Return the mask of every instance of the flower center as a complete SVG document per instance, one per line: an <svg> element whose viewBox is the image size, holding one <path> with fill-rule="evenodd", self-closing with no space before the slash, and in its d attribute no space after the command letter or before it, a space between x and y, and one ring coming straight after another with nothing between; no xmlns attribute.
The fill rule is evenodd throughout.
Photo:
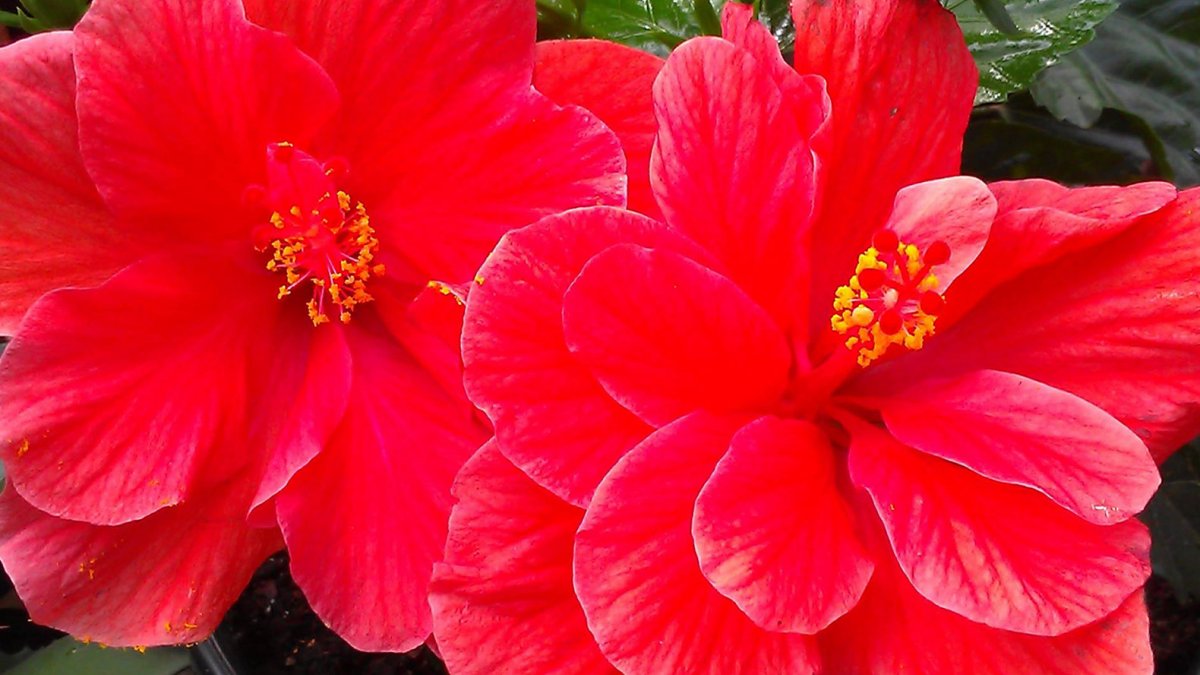
<svg viewBox="0 0 1200 675"><path fill-rule="evenodd" d="M923 254L916 246L904 243L891 231L883 230L875 235L872 246L859 256L855 273L847 284L836 289L834 304L835 313L831 318L831 326L837 333L848 336L845 342L846 347L857 352L858 365L865 367L885 354L894 343L911 350L921 349L926 337L934 333L937 314L944 305L944 298L937 291L940 282L931 271L934 266L947 262L951 254L948 245L940 241L932 243Z"/></svg>
<svg viewBox="0 0 1200 675"><path fill-rule="evenodd" d="M329 322L333 316L343 323L349 322L356 307L374 300L366 289L370 278L385 274L384 266L374 262L379 244L365 207L337 188L337 182L346 172L345 163L335 160L323 163L288 143L279 143L268 146L268 185L247 188L247 199L264 205L272 211L268 221L255 231L256 250L270 254L266 269L284 275L284 282L279 286L278 298L283 300L304 284L311 285L311 297L306 304L309 317L315 327Z"/></svg>

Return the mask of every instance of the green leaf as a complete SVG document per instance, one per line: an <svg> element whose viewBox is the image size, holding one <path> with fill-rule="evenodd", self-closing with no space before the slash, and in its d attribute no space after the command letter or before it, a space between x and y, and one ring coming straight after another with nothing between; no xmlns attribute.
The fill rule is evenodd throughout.
<svg viewBox="0 0 1200 675"><path fill-rule="evenodd" d="M582 35L616 41L663 55L688 38L703 34L720 34L718 15L724 0L713 2L709 0L586 0L581 3L580 26ZM539 0L539 5L555 4L550 0Z"/></svg>
<svg viewBox="0 0 1200 675"><path fill-rule="evenodd" d="M1142 519L1150 528L1152 537L1151 558L1154 572L1169 581L1181 602L1191 598L1200 598L1200 444L1194 441L1166 461L1162 467L1163 483L1143 514Z"/></svg>
<svg viewBox="0 0 1200 675"><path fill-rule="evenodd" d="M1200 15L1200 4L1190 0L1125 0L1118 12L1098 28L1095 42L1039 75L1031 90L1037 101L1061 119L1086 127L1093 124L1105 108L1117 109L1140 117L1156 134L1159 141L1158 160L1168 168L1168 177L1182 187L1200 184Z"/></svg>
<svg viewBox="0 0 1200 675"><path fill-rule="evenodd" d="M53 30L72 28L80 19L88 7L88 0L20 0L20 6L14 11L0 11L0 25L19 29L31 34Z"/></svg>
<svg viewBox="0 0 1200 675"><path fill-rule="evenodd" d="M1057 61L1063 55L1092 40L1095 26L1116 9L1117 0L992 0L995 6L986 13L977 2L969 0L951 0L948 6L956 15L980 71L980 86L976 96L976 103L1003 101L1008 93L1027 88L1038 72ZM989 13L994 15L1002 8L1012 22L1013 34L1008 34L989 20Z"/></svg>
<svg viewBox="0 0 1200 675"><path fill-rule="evenodd" d="M24 661L8 671L5 675L61 675L69 673L73 675L176 675L190 666L190 660L185 650L174 648L155 648L140 652L130 649L104 648L94 644L84 644L69 638L63 638L32 654Z"/></svg>

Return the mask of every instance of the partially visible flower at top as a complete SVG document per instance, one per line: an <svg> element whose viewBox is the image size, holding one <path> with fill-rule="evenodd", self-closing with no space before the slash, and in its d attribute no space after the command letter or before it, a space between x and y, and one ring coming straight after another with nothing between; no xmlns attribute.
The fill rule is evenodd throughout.
<svg viewBox="0 0 1200 675"><path fill-rule="evenodd" d="M455 285L467 283L502 232L574 206L625 203L624 164L616 137L588 112L557 106L531 88L536 10L528 0L489 2L218 0L97 0L74 32L35 36L0 50L0 331L15 335L0 363L0 450L11 484L0 499L0 556L35 620L114 645L192 642L210 633L261 559L287 542L293 574L320 617L361 650L406 650L422 642L431 629L425 586L443 547L451 478L488 431L462 392L457 338L462 316Z"/></svg>
<svg viewBox="0 0 1200 675"><path fill-rule="evenodd" d="M799 38L794 70L746 5L726 4L723 37L688 40L671 55L652 89L657 123L648 179L664 222L612 208L578 209L507 234L489 257L468 297L463 340L466 391L492 419L497 434L458 475L445 563L435 570L432 598L438 642L453 672L802 673L1149 673L1153 667L1141 588L1149 572L1147 531L1135 518L1159 483L1155 462L1200 430L1195 408L1200 392L1200 196L1165 184L1069 189L1040 179L986 185L956 173L977 73L953 17L934 0L845 1L797 0L792 7Z"/></svg>

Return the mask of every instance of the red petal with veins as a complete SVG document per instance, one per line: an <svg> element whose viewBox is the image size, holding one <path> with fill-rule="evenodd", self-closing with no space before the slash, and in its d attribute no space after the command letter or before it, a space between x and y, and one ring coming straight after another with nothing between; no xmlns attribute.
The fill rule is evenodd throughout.
<svg viewBox="0 0 1200 675"><path fill-rule="evenodd" d="M533 84L536 88L560 105L578 105L593 113L618 136L624 152L628 175L628 208L655 218L661 218L661 212L652 195L649 180L650 155L656 129L652 103L653 82L665 63L661 58L640 50L603 40L572 39L538 42Z"/></svg>
<svg viewBox="0 0 1200 675"><path fill-rule="evenodd" d="M795 0L791 5L798 38L795 47L795 69L802 74L818 74L825 79L832 109L818 152L822 168L820 211L813 229L813 326L820 331L828 319L826 300L847 279L857 255L869 245L871 234L885 223L897 192L906 186L958 173L963 137L976 89L977 71L954 16L934 0Z"/></svg>
<svg viewBox="0 0 1200 675"><path fill-rule="evenodd" d="M280 356L275 362L286 368L295 367L296 362L304 364L305 370L296 395L289 410L275 410L279 415L264 415L258 422L268 428L266 447L270 449L263 475L252 503L253 510L261 507L282 490L295 473L320 453L329 441L345 413L351 386L351 357L342 329L325 329L314 332L306 350ZM264 518L274 526L273 512L258 515L254 520L260 523Z"/></svg>
<svg viewBox="0 0 1200 675"><path fill-rule="evenodd" d="M967 467L992 479L1036 489L1084 519L1102 525L1126 520L1141 511L1160 483L1157 469L1143 442L1130 430L1102 410L1077 397L1023 377L995 371L976 371L951 381L919 385L886 402L881 413L890 432L904 444Z"/></svg>
<svg viewBox="0 0 1200 675"><path fill-rule="evenodd" d="M770 73L796 117L801 137L810 138L824 125L830 113L830 102L825 90L825 80L819 75L802 75L784 60L778 41L755 16L755 11L750 5L737 2L728 2L721 10L722 37L749 52L762 68Z"/></svg>
<svg viewBox="0 0 1200 675"><path fill-rule="evenodd" d="M834 451L822 430L811 423L765 416L739 430L698 497L692 527L702 568L709 581L765 630L815 634L857 604L874 566L857 538L854 514L839 490Z"/></svg>
<svg viewBox="0 0 1200 675"><path fill-rule="evenodd" d="M925 348L863 375L854 390L878 393L901 391L930 376L949 377L980 369L994 369L1018 374L1081 397L1117 418L1144 440L1159 462L1200 431L1200 259L1194 254L1200 247L1197 211L1200 207L1200 190L1188 190L1168 206L1136 220L1119 234L1093 246L1082 248L1027 271L990 292L952 327L928 341ZM1054 217L1072 219L1069 213L1059 212Z"/></svg>
<svg viewBox="0 0 1200 675"><path fill-rule="evenodd" d="M0 497L0 557L33 621L66 631L77 637L115 646L149 646L201 641L213 632L261 562L283 544L276 529L252 529L245 524L246 486L227 485L213 490L195 501L165 509L136 522L113 527L93 525L51 517L25 503L10 486Z"/></svg>
<svg viewBox="0 0 1200 675"><path fill-rule="evenodd" d="M871 495L901 567L916 589L932 602L966 618L998 628L1036 635L1057 636L1103 618L1143 585L1150 572L1148 556L1149 538L1146 527L1134 519L1103 527L1089 523L1027 488L998 483L948 462L904 447L879 430L854 429L849 468L854 481Z"/></svg>
<svg viewBox="0 0 1200 675"><path fill-rule="evenodd" d="M1033 179L993 183L988 186L997 199L999 209L985 248L954 289L949 315L942 318L942 326L947 325L966 312L982 296L999 284L1032 268L1049 262L1073 251L1095 245L1122 232L1138 220L1166 206L1177 197L1177 190L1169 183L1151 182L1122 187L1108 186L1069 188L1044 180Z"/></svg>
<svg viewBox="0 0 1200 675"><path fill-rule="evenodd" d="M699 413L681 419L653 434L619 462L598 488L580 528L575 549L575 585L591 629L608 659L626 674L683 673L814 673L819 663L812 637L768 632L753 623L729 600L716 591L702 574L691 535L691 524L697 495L744 419L715 417Z"/></svg>
<svg viewBox="0 0 1200 675"><path fill-rule="evenodd" d="M489 442L466 465L455 480L454 494L458 501L451 514L445 560L435 568L430 597L441 653L454 673L488 675L499 672L588 674L616 672L601 654L587 626L572 583L572 550L576 531L585 512L540 487L511 464Z"/></svg>
<svg viewBox="0 0 1200 675"><path fill-rule="evenodd" d="M303 353L312 328L299 313L274 301L274 287L266 273L234 266L223 260L195 256L158 258L134 264L95 289L57 291L43 297L30 310L0 363L0 452L16 490L38 508L54 515L108 526L130 521L203 493L207 486L235 475L254 482L265 458L257 449L263 438L250 432L259 417L262 387L283 397L294 395L304 371ZM262 411L280 403L273 397Z"/></svg>
<svg viewBox="0 0 1200 675"><path fill-rule="evenodd" d="M655 86L655 111L660 127L651 164L651 182L668 224L693 237L723 263L724 273L774 316L786 331L802 316L795 308L805 306L807 239L814 189L814 158L799 127L790 99L785 98L769 69L763 66L747 51L719 38L697 38L674 50Z"/></svg>
<svg viewBox="0 0 1200 675"><path fill-rule="evenodd" d="M650 432L650 428L609 396L586 367L569 352L563 333L563 295L586 262L595 254L615 244L624 242L700 254L688 240L656 221L637 214L604 208L571 211L506 235L481 269L468 298L463 335L464 381L469 396L493 421L501 451L539 484L574 504L585 505L597 483L621 456Z"/></svg>
<svg viewBox="0 0 1200 675"><path fill-rule="evenodd" d="M772 406L783 394L791 360L787 342L768 314L729 279L678 253L626 244L613 246L590 259L563 297L563 330L568 348L614 399L652 425L661 426L693 410L734 411Z"/></svg>
<svg viewBox="0 0 1200 675"><path fill-rule="evenodd" d="M820 645L828 672L843 675L876 675L884 673L1011 675L1015 672L1054 675L1102 674L1150 675L1154 669L1149 637L1147 612L1140 590L1131 594L1116 610L1095 622L1053 638L1010 632L975 623L943 609L920 596L891 561L880 565L860 604L820 636Z"/></svg>
<svg viewBox="0 0 1200 675"><path fill-rule="evenodd" d="M355 648L370 651L407 651L423 643L432 628L426 593L434 562L441 558L446 536L445 525L450 508L450 486L456 472L486 437L468 402L445 390L404 351L379 335L383 328L363 316L346 333L354 359L354 379L345 416L320 455L297 474L277 498L277 512L291 558L292 573L317 615Z"/></svg>
<svg viewBox="0 0 1200 675"><path fill-rule="evenodd" d="M75 30L80 142L85 164L109 207L124 217L170 229L173 238L188 241L211 241L242 237L250 222L239 200L247 184L264 182L263 153L268 143L282 141L305 145L336 110L338 95L333 84L317 64L293 46L287 38L246 22L240 0L213 0L199 3L180 0L97 0Z"/></svg>
<svg viewBox="0 0 1200 675"><path fill-rule="evenodd" d="M11 336L28 307L41 295L53 289L68 286L89 286L100 282L143 252L147 237L134 235L117 225L100 198L84 168L80 154L75 111L75 76L72 60L74 37L71 33L59 32L30 37L0 50L0 88L6 93L0 100L0 249L5 253L0 269L0 331Z"/></svg>

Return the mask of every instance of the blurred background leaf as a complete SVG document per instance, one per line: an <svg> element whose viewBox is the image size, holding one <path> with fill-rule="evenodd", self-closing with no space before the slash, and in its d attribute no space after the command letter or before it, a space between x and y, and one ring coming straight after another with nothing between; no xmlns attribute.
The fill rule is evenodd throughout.
<svg viewBox="0 0 1200 675"><path fill-rule="evenodd" d="M612 40L664 56L673 48L688 38L703 34L716 35L720 33L719 12L725 0L582 0L536 0L541 20L539 35L544 38L556 37L588 37Z"/></svg>
<svg viewBox="0 0 1200 675"><path fill-rule="evenodd" d="M69 29L75 25L88 7L89 0L17 0L0 5L0 25L18 29L30 34L58 29Z"/></svg>
<svg viewBox="0 0 1200 675"><path fill-rule="evenodd" d="M1095 124L1104 109L1116 109L1139 117L1154 131L1156 159L1163 165L1164 175L1182 187L1200 184L1200 3L1193 0L1124 0L1118 12L1098 28L1095 42L1065 57L1061 63L1039 74L1031 90L1036 100L1061 119L1086 128Z"/></svg>
<svg viewBox="0 0 1200 675"><path fill-rule="evenodd" d="M105 648L95 644L85 644L69 638L63 638L35 652L15 666L5 671L6 675L176 675L189 670L191 662L186 650L179 648L157 648L140 651L129 649Z"/></svg>
<svg viewBox="0 0 1200 675"><path fill-rule="evenodd" d="M1180 601L1200 599L1200 441L1193 441L1167 460L1162 466L1163 483L1141 517L1152 530L1152 561L1155 573L1168 580Z"/></svg>

